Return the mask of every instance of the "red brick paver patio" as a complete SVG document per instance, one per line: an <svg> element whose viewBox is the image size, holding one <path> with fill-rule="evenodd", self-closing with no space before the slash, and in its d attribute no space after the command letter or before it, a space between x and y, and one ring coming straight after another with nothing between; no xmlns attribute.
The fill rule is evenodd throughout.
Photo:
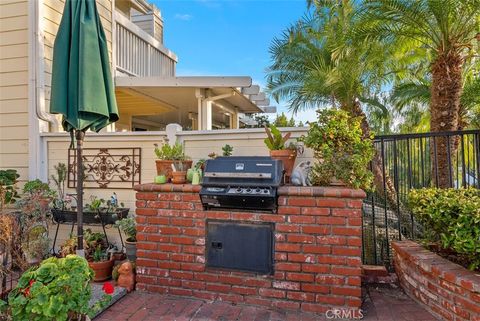
<svg viewBox="0 0 480 321"><path fill-rule="evenodd" d="M141 292L137 291L129 294L119 301L98 317L94 321L188 321L311 321L340 320L338 319L328 319L323 315L296 312L243 305L235 305L225 302L214 302L188 298ZM388 285L380 287L369 286L366 290L366 294L363 307L364 315L363 320L374 321L433 321L437 320L423 308L405 295L400 289Z"/></svg>

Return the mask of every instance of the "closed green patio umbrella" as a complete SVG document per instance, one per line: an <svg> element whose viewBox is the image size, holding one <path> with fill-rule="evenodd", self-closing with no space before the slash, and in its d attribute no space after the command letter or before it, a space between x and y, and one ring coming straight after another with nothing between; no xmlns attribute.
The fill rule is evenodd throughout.
<svg viewBox="0 0 480 321"><path fill-rule="evenodd" d="M97 9L95 0L66 0L62 18L55 41L53 59L50 109L51 113L63 114L62 123L64 130L70 132L72 141L69 148L73 148L74 135L77 143L76 149L77 201L78 254L83 255L83 180L82 147L85 133L88 129L97 132L109 124L118 120L118 113L108 55L107 42Z"/></svg>

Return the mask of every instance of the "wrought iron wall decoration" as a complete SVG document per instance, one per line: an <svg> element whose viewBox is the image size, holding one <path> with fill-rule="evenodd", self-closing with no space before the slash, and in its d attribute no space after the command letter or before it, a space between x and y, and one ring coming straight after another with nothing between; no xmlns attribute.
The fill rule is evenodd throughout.
<svg viewBox="0 0 480 321"><path fill-rule="evenodd" d="M141 183L141 148L83 148L83 155L84 177L84 188L108 188L127 189L131 188L135 185ZM68 154L68 188L76 188L76 149L69 149Z"/></svg>

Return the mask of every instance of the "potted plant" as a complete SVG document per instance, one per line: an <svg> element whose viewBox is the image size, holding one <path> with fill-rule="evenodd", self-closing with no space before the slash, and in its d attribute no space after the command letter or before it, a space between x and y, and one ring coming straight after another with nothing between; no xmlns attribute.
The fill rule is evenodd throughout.
<svg viewBox="0 0 480 321"><path fill-rule="evenodd" d="M284 166L286 182L289 182L290 177L294 166L297 155L297 149L296 145L292 143L288 145L286 144L291 135L290 131L283 136L279 129L275 125L271 124L269 127L265 126L265 129L267 136L264 141L266 145L270 151L270 156L274 159L281 160Z"/></svg>
<svg viewBox="0 0 480 321"><path fill-rule="evenodd" d="M180 161L176 162L175 162L171 165L172 169L171 175L172 177L172 183L175 184L183 184L186 182L187 170L184 163Z"/></svg>
<svg viewBox="0 0 480 321"><path fill-rule="evenodd" d="M177 163L182 163L185 171L192 166L192 161L184 154L184 150L183 145L177 142L173 146L166 143L159 147L158 144L154 144L155 148L154 151L157 158L156 163L157 175L165 175L169 181L172 179L172 164Z"/></svg>
<svg viewBox="0 0 480 321"><path fill-rule="evenodd" d="M317 122L311 122L308 134L300 139L305 145L313 150L315 161L311 171L310 179L313 185L320 185L343 184L349 187L355 188L359 188L367 190L371 189L373 178L373 174L369 171L368 166L374 155L374 149L372 141L368 139L364 139L360 124L360 119L351 117L346 111L334 109L317 110L318 118Z"/></svg>
<svg viewBox="0 0 480 321"><path fill-rule="evenodd" d="M128 260L132 261L136 261L136 243L137 241L136 236L137 232L135 219L133 217L129 217L121 220L117 220L115 226L120 228L124 233L127 237L125 243L126 253Z"/></svg>
<svg viewBox="0 0 480 321"><path fill-rule="evenodd" d="M97 282L106 280L110 278L112 273L113 265L114 261L109 257L109 253L108 251L109 247L104 234L97 232L93 232L89 229L86 229L84 234L85 242L85 257L87 260L89 265L94 272L94 276L93 280Z"/></svg>

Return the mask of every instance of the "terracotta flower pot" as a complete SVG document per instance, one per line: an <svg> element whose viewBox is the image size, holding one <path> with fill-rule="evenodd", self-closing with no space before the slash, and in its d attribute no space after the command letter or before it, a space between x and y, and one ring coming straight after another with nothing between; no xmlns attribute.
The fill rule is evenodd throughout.
<svg viewBox="0 0 480 321"><path fill-rule="evenodd" d="M112 277L112 273L114 261L113 260L109 260L107 261L95 262L91 262L89 261L88 263L90 267L94 272L94 279L93 279L95 282L104 281Z"/></svg>
<svg viewBox="0 0 480 321"><path fill-rule="evenodd" d="M294 149L285 149L283 150L270 150L270 155L272 159L281 160L283 164L285 172L285 182L288 183L290 182L290 176L291 176L297 155L297 151Z"/></svg>
<svg viewBox="0 0 480 321"><path fill-rule="evenodd" d="M172 172L172 183L175 184L184 184L186 181L186 176L187 172L185 171L175 171L177 172Z"/></svg>
<svg viewBox="0 0 480 321"><path fill-rule="evenodd" d="M172 168L171 164L177 163L180 161L166 160L159 160L157 159L156 161L157 175L166 175L167 179L170 181L172 178ZM184 170L186 171L190 168L191 168L193 161L191 160L187 160L185 161L181 161L181 163L183 163Z"/></svg>

